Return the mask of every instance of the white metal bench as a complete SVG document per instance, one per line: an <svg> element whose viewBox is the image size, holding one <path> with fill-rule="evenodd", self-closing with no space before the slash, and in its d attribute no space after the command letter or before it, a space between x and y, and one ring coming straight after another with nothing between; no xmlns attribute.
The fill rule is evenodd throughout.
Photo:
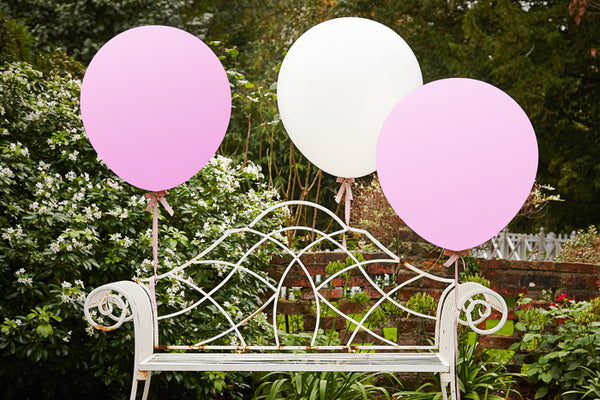
<svg viewBox="0 0 600 400"><path fill-rule="evenodd" d="M139 381L145 381L143 399L147 398L152 371L323 371L388 372L439 372L445 400L448 383L452 399L456 399L455 352L455 312L457 303L465 319L458 321L481 334L494 333L504 325L508 312L506 304L499 294L477 283L460 283L456 301L454 280L430 274L407 263L383 246L366 231L349 227L333 213L320 205L299 201L279 203L258 216L249 226L225 232L222 237L196 257L159 277L158 283L178 282L196 295L197 300L182 310L160 315L161 305L153 311L148 283L152 278L106 284L92 291L85 301L85 317L93 327L106 331L116 329L127 321L133 320L135 335L134 376L130 399L135 399ZM285 289L286 278L293 269L303 274L310 283L317 319L309 344L301 346L288 346L281 342L277 327L278 305ZM370 328L367 323L369 316L386 301L402 312L435 321L435 331L429 345L409 345L401 344ZM209 338L193 338L193 331L185 344L159 344L159 330L173 318L187 318L203 307L209 307L226 321L228 326L222 333ZM306 226L290 226L270 232L260 232L259 221L277 208L291 205L313 207L328 214L340 228L329 234ZM381 297L372 302L370 308L359 316L343 313L334 302L327 298L327 288L346 273L359 274ZM233 279L236 273L259 280L264 287L263 304L249 315L228 315L218 291ZM301 257L323 241L350 256L354 263L329 276L311 276ZM402 289L428 279L442 287L435 315L425 315L410 309L396 296ZM264 251L266 243L273 244L292 260L276 282L250 266L247 259L253 252ZM320 320L325 313L346 320L352 334L340 346L317 343ZM360 261L341 245L341 236L350 232L370 240L387 257ZM269 311L272 344L256 344L248 342L244 336L243 325ZM392 263L414 275L391 288L378 283L368 269L379 263ZM235 235L243 235L248 248L236 262L211 259L211 251ZM198 287L186 272L194 267L221 268L222 274L213 287ZM291 249L282 236L293 230L313 233L315 239L300 249ZM492 329L479 329L494 309L501 314L501 322ZM366 335L374 339L374 343L363 343ZM363 344L358 338L362 330ZM112 325L103 325L110 318Z"/></svg>

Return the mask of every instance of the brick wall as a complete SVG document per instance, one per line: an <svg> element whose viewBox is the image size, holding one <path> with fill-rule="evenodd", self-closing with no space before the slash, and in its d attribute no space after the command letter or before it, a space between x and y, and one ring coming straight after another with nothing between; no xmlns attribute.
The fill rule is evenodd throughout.
<svg viewBox="0 0 600 400"><path fill-rule="evenodd" d="M566 292L569 298L580 300L588 300L599 295L600 281L600 265L534 261L486 260L481 260L481 272L490 282L493 289L504 296L513 296L523 293L527 294L531 297L538 297L542 289L552 289L556 292L561 293Z"/></svg>
<svg viewBox="0 0 600 400"><path fill-rule="evenodd" d="M479 259L482 276L489 280L493 289L504 296L516 296L521 293L535 297L540 294L542 289L552 289L560 293L567 292L570 298L578 300L586 300L598 296L600 287L600 265L535 261L488 260ZM301 259L312 275L323 275L325 266L331 261L345 260L345 254L338 252L306 253ZM406 259L408 263L442 277L453 278L453 270L444 267L435 259ZM392 264L373 264L368 267L369 274L397 274L396 279L401 282L408 277L405 270L396 270ZM310 298L308 280L296 269L291 271L286 282L287 286L305 287L303 298ZM431 281L424 281L420 288L409 288L409 294L401 294L401 299L406 300L417 289L422 289L431 293L438 293L440 286ZM276 275L279 270L279 277L281 272L289 262L290 258L273 258L271 270ZM385 257L382 253L364 253L364 259L371 259ZM354 275L350 285L361 286L365 281ZM339 298L339 292L335 292L332 298ZM375 291L369 291L375 297L379 297ZM428 287L424 282L431 283Z"/></svg>
<svg viewBox="0 0 600 400"><path fill-rule="evenodd" d="M480 259L481 274L490 281L492 289L505 297L516 296L522 293L530 297L539 298L543 289L550 289L557 293L567 292L569 299L587 300L599 295L600 281L600 265L531 261L489 260ZM308 281L299 268L294 268L289 273L283 286L300 288L300 298L293 301L282 301L278 311L283 314L303 315L306 330L310 330L316 317L312 314L310 305L314 295ZM345 260L346 254L338 252L305 253L301 259L312 276L325 275L325 268L329 262ZM416 275L396 264L377 263L366 266L370 276L388 276L400 283ZM446 284L428 280L421 280L398 293L398 299L406 301L416 292L426 292L438 299ZM441 277L453 278L454 272L452 268L443 267L438 260L429 258L412 259L405 260L420 269ZM397 326L399 331L408 333L408 340L419 341L423 334L416 328L411 328L411 322L404 317L393 316L389 320L385 326ZM381 295L355 270L348 280L348 286L362 286L375 302ZM487 347L506 348L517 339L513 337L491 335L480 339ZM278 281L291 258L273 258L269 273ZM345 282L338 278L327 291L328 298L339 299L343 296L342 287ZM376 254L364 253L364 259L387 258L384 254ZM343 332L345 324L338 319L335 328ZM334 321L321 320L321 326L326 327ZM509 314L509 321L513 318L512 310Z"/></svg>

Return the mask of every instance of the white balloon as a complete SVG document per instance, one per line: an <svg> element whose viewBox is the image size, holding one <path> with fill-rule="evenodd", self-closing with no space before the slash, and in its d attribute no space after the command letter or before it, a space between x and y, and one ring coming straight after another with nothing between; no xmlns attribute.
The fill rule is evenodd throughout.
<svg viewBox="0 0 600 400"><path fill-rule="evenodd" d="M278 107L285 129L296 146L313 164L333 175L347 178L364 176L376 170L375 160L377 140L381 127L388 114L402 97L423 84L421 72L416 57L406 42L393 30L377 22L361 18L348 17L330 20L317 25L306 32L291 46L281 65L277 85Z"/></svg>

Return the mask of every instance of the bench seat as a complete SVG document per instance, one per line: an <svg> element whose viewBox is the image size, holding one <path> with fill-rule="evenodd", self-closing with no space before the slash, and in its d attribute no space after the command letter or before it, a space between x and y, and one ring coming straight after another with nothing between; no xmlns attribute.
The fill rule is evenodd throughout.
<svg viewBox="0 0 600 400"><path fill-rule="evenodd" d="M378 372L384 371L389 372L450 372L450 365L436 353L267 353L155 353L140 362L139 368L148 371L307 371Z"/></svg>

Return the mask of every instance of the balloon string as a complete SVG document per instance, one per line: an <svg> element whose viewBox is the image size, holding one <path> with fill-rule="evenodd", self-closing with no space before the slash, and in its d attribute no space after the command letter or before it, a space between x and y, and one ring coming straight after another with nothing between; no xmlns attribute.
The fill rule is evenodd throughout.
<svg viewBox="0 0 600 400"><path fill-rule="evenodd" d="M339 177L335 180L342 185L340 187L334 200L339 204L341 201L345 193L345 202L344 206L345 212L345 222L348 227L350 222L351 207L351 203L353 199L352 190L351 185L355 182L354 178L345 178ZM342 246L346 249L346 236L344 232Z"/></svg>
<svg viewBox="0 0 600 400"><path fill-rule="evenodd" d="M455 295L454 324L454 340L455 352L454 356L455 374L455 378L457 400L461 400L460 392L459 377L456 368L458 360L458 353L459 349L458 344L458 322L460 314L459 301L459 295L458 290L459 286L458 271L458 264L459 259L462 260L463 268L465 267L465 263L461 256L468 255L470 251L466 250L456 252L449 250L444 250L444 255L451 256L443 265L448 268L454 264L454 283L455 287L454 291Z"/></svg>
<svg viewBox="0 0 600 400"><path fill-rule="evenodd" d="M160 202L171 216L175 213L164 197L168 193L164 189L163 191L151 192L144 195L149 201L145 211L153 211L152 236L153 264L154 274L150 282L149 288L152 306L155 313L157 312L157 306L155 290L155 283L158 279L157 269L158 265L158 205Z"/></svg>

